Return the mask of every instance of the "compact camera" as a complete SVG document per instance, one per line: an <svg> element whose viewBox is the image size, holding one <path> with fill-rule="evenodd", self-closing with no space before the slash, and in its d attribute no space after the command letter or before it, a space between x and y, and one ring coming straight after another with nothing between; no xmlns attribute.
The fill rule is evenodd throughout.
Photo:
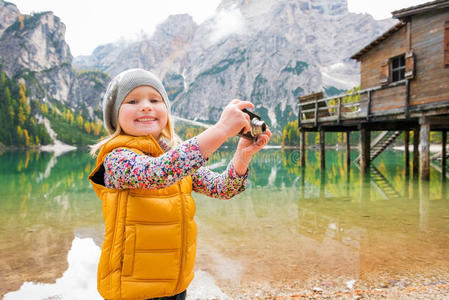
<svg viewBox="0 0 449 300"><path fill-rule="evenodd" d="M250 118L251 130L246 133L243 133L243 129L240 131L238 135L245 138L252 140L256 140L257 136L265 132L266 132L267 126L265 122L261 120L261 118L257 115L247 110L248 109L243 109L242 111L247 114L248 114Z"/></svg>

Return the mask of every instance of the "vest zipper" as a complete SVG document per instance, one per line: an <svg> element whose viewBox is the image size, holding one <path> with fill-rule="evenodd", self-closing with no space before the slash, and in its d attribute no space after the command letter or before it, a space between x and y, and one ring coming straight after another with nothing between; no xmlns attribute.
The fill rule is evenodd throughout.
<svg viewBox="0 0 449 300"><path fill-rule="evenodd" d="M185 246L186 241L186 237L187 229L185 213L185 196L182 191L181 186L181 185L178 181L178 185L180 196L181 194L182 217L181 232L182 236L181 247L181 260L178 278L178 281L176 286L175 293L179 289L181 282L182 278L182 272L184 267L185 261L185 255L186 249L185 251L186 245Z"/></svg>

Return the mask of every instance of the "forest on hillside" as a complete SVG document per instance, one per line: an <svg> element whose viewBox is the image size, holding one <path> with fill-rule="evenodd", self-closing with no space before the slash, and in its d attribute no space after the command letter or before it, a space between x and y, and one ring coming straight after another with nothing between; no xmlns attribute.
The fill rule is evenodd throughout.
<svg viewBox="0 0 449 300"><path fill-rule="evenodd" d="M33 99L28 91L24 80L14 78L14 79L9 78L3 70L0 74L0 146L11 148L30 148L50 144L53 142L44 124L44 119L48 119L51 125L52 130L56 133L58 139L65 143L73 145L88 145L93 143L106 134L99 117L102 113L97 109L94 113L96 116L95 121L90 118L86 106L76 110L66 107L61 102L45 100Z"/></svg>

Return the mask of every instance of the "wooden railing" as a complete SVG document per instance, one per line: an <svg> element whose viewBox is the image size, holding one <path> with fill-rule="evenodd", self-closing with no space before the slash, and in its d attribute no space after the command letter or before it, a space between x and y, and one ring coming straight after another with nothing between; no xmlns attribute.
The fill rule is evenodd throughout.
<svg viewBox="0 0 449 300"><path fill-rule="evenodd" d="M371 115L371 102L373 93L377 91L402 85L408 85L408 80L403 80L387 85L389 86L378 86L346 94L341 94L336 96L324 98L319 97L322 93L313 94L305 96L299 97L299 109L298 118L299 124L308 124L313 123L315 126L321 122L335 121L338 125L341 121L351 119L360 119L364 118L369 119ZM404 95L406 99L404 103L404 113L408 115L408 95Z"/></svg>

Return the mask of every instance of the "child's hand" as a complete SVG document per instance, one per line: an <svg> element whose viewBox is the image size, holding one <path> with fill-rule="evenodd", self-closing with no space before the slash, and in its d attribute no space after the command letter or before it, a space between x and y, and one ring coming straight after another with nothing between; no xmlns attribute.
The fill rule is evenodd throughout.
<svg viewBox="0 0 449 300"><path fill-rule="evenodd" d="M257 138L255 141L244 138L240 138L237 148L236 152L241 152L245 155L248 162L251 157L252 156L263 148L269 141L272 135L271 131L267 128L266 132L257 136Z"/></svg>
<svg viewBox="0 0 449 300"><path fill-rule="evenodd" d="M227 138L237 135L243 128L245 133L251 130L250 117L246 113L242 112L242 109L247 108L254 108L254 106L251 102L234 99L225 107L216 126L225 134Z"/></svg>
<svg viewBox="0 0 449 300"><path fill-rule="evenodd" d="M271 131L267 128L266 132L257 136L257 139L254 141L244 138L240 138L234 157L233 161L234 163L234 167L238 175L243 175L247 169L252 156L263 148L269 141L272 135Z"/></svg>

